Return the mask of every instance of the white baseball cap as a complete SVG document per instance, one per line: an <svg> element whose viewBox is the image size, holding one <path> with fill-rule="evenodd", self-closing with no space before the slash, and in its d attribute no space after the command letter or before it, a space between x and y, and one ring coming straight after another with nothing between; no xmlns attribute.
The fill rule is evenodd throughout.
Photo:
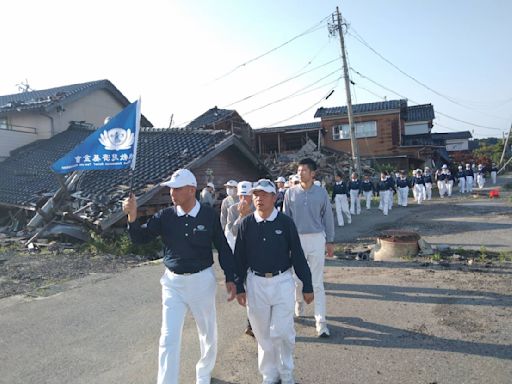
<svg viewBox="0 0 512 384"><path fill-rule="evenodd" d="M277 183L285 183L286 181L286 180L283 176L279 176L275 181Z"/></svg>
<svg viewBox="0 0 512 384"><path fill-rule="evenodd" d="M268 193L276 193L276 189L275 185L271 180L265 179L259 179L254 185L250 191L252 193L255 191L259 190L264 191Z"/></svg>
<svg viewBox="0 0 512 384"><path fill-rule="evenodd" d="M442 168L444 169L448 168L446 164L443 164Z"/></svg>
<svg viewBox="0 0 512 384"><path fill-rule="evenodd" d="M227 181L224 185L226 187L237 187L238 184L237 181L233 180L231 180Z"/></svg>
<svg viewBox="0 0 512 384"><path fill-rule="evenodd" d="M251 193L252 183L248 181L242 181L238 183L237 188L237 194L238 196L242 196L251 195Z"/></svg>
<svg viewBox="0 0 512 384"><path fill-rule="evenodd" d="M319 180L315 180L314 183L315 185L320 186L321 186L321 182Z"/></svg>
<svg viewBox="0 0 512 384"><path fill-rule="evenodd" d="M167 181L160 184L162 186L166 186L170 188L178 188L186 186L190 186L197 187L197 183L196 179L194 175L190 170L186 169L178 169L172 174L171 179Z"/></svg>
<svg viewBox="0 0 512 384"><path fill-rule="evenodd" d="M213 183L212 182L208 182L206 186L208 187L212 187L210 188L215 189L215 187Z"/></svg>

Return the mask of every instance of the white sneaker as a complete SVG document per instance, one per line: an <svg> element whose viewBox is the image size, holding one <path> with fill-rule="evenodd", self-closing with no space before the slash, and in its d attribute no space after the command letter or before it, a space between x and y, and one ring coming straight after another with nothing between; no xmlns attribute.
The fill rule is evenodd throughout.
<svg viewBox="0 0 512 384"><path fill-rule="evenodd" d="M329 338L330 336L330 332L327 326L325 324L317 328L317 334L319 338Z"/></svg>
<svg viewBox="0 0 512 384"><path fill-rule="evenodd" d="M303 317L304 315L304 303L302 302L296 302L295 305L295 317Z"/></svg>

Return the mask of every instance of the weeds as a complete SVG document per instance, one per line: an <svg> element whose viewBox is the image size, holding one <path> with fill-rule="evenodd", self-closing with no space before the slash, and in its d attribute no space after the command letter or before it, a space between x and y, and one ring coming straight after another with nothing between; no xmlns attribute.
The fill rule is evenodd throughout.
<svg viewBox="0 0 512 384"><path fill-rule="evenodd" d="M431 258L432 261L440 261L442 258L441 254L438 252L437 252L433 254Z"/></svg>
<svg viewBox="0 0 512 384"><path fill-rule="evenodd" d="M144 255L150 257L156 257L162 248L161 241L157 239L149 243L141 245L133 244L127 234L117 235L102 236L95 234L91 234L91 240L83 245L81 248L82 251L97 254L106 253L118 256L122 256L128 254Z"/></svg>
<svg viewBox="0 0 512 384"><path fill-rule="evenodd" d="M483 246L480 246L479 254L479 258L478 261L481 262L486 262L488 256L486 247L482 245Z"/></svg>

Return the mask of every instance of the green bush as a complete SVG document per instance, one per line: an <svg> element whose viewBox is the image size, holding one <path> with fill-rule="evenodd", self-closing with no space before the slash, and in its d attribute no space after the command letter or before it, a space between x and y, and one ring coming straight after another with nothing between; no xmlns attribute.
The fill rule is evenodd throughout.
<svg viewBox="0 0 512 384"><path fill-rule="evenodd" d="M97 234L91 233L91 240L83 245L82 251L97 254L105 253L120 256L131 254L146 256L149 258L156 258L159 252L162 248L162 244L160 240L156 239L146 244L140 245L132 243L127 233L119 235L110 234L102 236Z"/></svg>

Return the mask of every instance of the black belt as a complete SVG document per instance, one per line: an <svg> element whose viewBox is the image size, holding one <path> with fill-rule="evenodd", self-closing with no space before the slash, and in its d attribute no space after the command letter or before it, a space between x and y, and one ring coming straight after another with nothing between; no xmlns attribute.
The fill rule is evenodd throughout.
<svg viewBox="0 0 512 384"><path fill-rule="evenodd" d="M248 269L255 275L261 277L269 278L274 277L283 273L287 272L289 269L289 268L285 270L280 270L272 272L264 272L266 273L256 271L251 268Z"/></svg>
<svg viewBox="0 0 512 384"><path fill-rule="evenodd" d="M208 267L197 270L191 271L176 271L169 269L170 271L171 272L178 275L190 275L198 273L204 270Z"/></svg>

